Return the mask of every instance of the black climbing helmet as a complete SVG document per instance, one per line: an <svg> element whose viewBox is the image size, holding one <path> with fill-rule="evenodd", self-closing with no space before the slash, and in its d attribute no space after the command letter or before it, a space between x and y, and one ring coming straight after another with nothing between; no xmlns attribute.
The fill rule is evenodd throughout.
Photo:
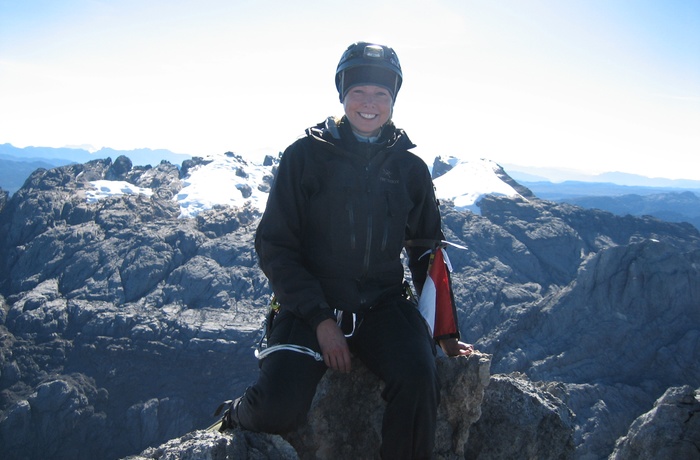
<svg viewBox="0 0 700 460"><path fill-rule="evenodd" d="M349 46L342 56L337 66L335 78L336 87L339 93L341 103L347 91L353 86L361 84L370 84L385 87L390 91L394 101L402 83L402 72L398 57L392 48L382 45L365 42L356 42Z"/></svg>

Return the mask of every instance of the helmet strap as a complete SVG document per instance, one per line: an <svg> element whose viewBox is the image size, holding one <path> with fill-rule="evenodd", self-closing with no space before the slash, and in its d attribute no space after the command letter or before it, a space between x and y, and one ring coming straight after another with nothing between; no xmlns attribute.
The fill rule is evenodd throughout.
<svg viewBox="0 0 700 460"><path fill-rule="evenodd" d="M341 103L343 103L344 99L344 92L343 90L345 86L344 81L345 83L345 71L344 69L341 73L340 78L340 91L339 98Z"/></svg>

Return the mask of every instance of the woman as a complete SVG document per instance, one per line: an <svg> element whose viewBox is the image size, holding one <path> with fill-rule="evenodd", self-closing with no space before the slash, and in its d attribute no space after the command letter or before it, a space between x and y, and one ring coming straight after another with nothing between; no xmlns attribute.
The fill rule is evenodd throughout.
<svg viewBox="0 0 700 460"><path fill-rule="evenodd" d="M384 458L431 458L433 449L439 390L435 359L435 342L414 303L406 299L400 255L408 240L409 266L416 289L420 292L426 277L428 257L419 257L443 239L439 212L429 172L424 162L407 150L415 146L391 121L394 103L403 79L397 55L388 46L359 42L347 48L336 69L336 84L345 114L341 119L330 118L311 129L283 153L265 212L257 229L256 248L260 263L282 308L274 320L268 344L284 348L262 359L260 378L230 409L227 421L248 430L276 433L288 432L304 421L319 381L328 368L343 372L351 371L351 352L385 382L386 413L383 420L381 453ZM459 342L457 332L437 340L448 356L470 355L472 346ZM292 345L319 353L323 361L318 360L283 345Z"/></svg>

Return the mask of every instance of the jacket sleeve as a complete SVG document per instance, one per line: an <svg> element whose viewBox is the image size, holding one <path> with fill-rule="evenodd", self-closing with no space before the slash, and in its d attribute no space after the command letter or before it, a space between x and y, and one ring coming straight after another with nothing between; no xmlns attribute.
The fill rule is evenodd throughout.
<svg viewBox="0 0 700 460"><path fill-rule="evenodd" d="M438 203L435 195L432 180L426 165L420 160L421 167L417 169L415 180L411 181L415 186L411 193L413 208L409 216L406 232L406 249L408 257L408 265L416 292L420 295L426 279L429 261L428 255L444 237L441 227L441 220Z"/></svg>
<svg viewBox="0 0 700 460"><path fill-rule="evenodd" d="M441 227L441 221L438 203L434 193L434 188L427 167L423 164L420 174L423 180L417 180L416 184L422 184L414 194L414 211L409 216L406 238L409 268L412 275L414 286L419 295L419 309L426 320L435 339L459 338L458 319L451 287L449 272L443 260L443 250L441 242L445 239ZM431 274L430 292L424 292L430 269Z"/></svg>
<svg viewBox="0 0 700 460"><path fill-rule="evenodd" d="M308 193L304 187L304 150L303 139L291 145L282 155L276 177L271 188L265 211L257 229L255 245L261 268L267 277L274 292L282 308L290 310L297 316L305 320L314 330L319 323L326 319L333 319L334 315L324 296L320 283L305 267L302 239L307 223L306 205L308 201Z"/></svg>

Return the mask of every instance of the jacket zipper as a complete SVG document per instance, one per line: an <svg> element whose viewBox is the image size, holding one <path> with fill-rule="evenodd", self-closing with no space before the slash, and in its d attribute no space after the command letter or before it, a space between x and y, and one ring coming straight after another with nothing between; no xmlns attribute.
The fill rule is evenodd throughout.
<svg viewBox="0 0 700 460"><path fill-rule="evenodd" d="M370 212L367 220L367 239L365 252L364 259L364 269L363 271L365 274L368 273L369 269L371 250L372 232L373 234L372 225L373 220Z"/></svg>
<svg viewBox="0 0 700 460"><path fill-rule="evenodd" d="M356 247L355 222L354 215L354 211L353 206L351 201L346 204L346 210L348 211L348 215L350 232L350 246L353 251Z"/></svg>
<svg viewBox="0 0 700 460"><path fill-rule="evenodd" d="M370 172L369 161L365 167L365 181L367 204L366 208L367 210L367 229L365 251L364 257L363 272L365 274L369 273L369 268L371 256L373 228L373 220L371 202Z"/></svg>
<svg viewBox="0 0 700 460"><path fill-rule="evenodd" d="M389 197L389 192L387 192L385 196L386 200L385 204L386 208L386 217L384 223L382 240L381 245L381 251L385 251L387 246L389 229L389 225L392 216L392 212Z"/></svg>

